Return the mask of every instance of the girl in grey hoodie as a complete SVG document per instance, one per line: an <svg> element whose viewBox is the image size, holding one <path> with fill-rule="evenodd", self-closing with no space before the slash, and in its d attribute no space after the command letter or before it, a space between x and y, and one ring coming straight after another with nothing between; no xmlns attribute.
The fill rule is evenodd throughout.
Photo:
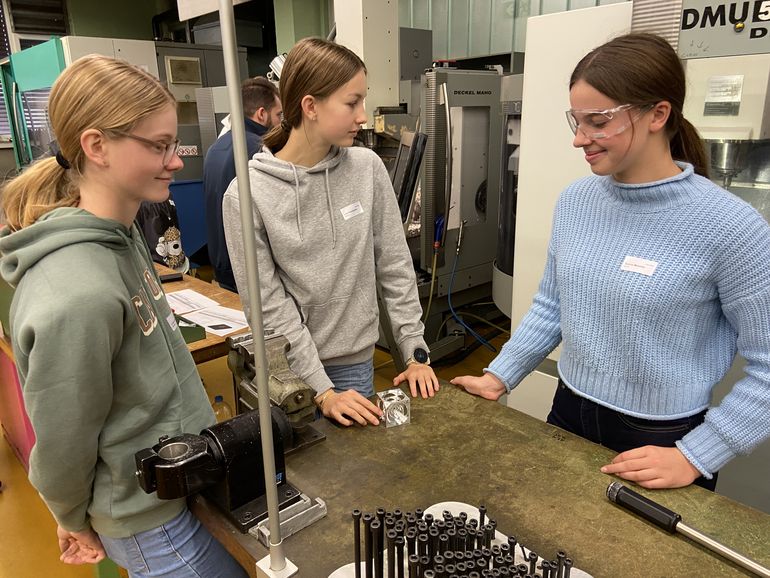
<svg viewBox="0 0 770 578"><path fill-rule="evenodd" d="M365 122L366 70L362 61L348 48L320 39L309 38L298 42L287 56L279 83L285 119L265 136L263 149L249 163L264 324L286 336L292 346L287 356L292 370L316 390L316 402L323 414L344 425L378 423L381 412L366 398L373 394L372 355L378 336L377 288L387 308L397 344L408 364L406 370L394 379L394 386L407 381L414 396L432 397L440 385L429 363L414 270L403 232L397 203L385 166L371 150L351 146L360 126ZM233 181L224 196L223 217L229 254L244 308L248 306L237 181Z"/></svg>

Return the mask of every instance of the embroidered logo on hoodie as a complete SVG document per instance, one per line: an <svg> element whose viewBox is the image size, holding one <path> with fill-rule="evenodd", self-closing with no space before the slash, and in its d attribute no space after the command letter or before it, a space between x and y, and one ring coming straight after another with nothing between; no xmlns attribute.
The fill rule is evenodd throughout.
<svg viewBox="0 0 770 578"><path fill-rule="evenodd" d="M144 335L150 335L157 325L157 317L150 303L147 293L142 286L137 295L132 296L131 300L141 329Z"/></svg>

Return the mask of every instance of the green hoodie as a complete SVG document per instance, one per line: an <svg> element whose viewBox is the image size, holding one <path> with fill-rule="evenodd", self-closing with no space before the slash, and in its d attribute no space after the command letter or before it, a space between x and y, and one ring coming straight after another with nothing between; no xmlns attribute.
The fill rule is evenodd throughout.
<svg viewBox="0 0 770 578"><path fill-rule="evenodd" d="M37 438L30 456L30 481L40 493L60 526L72 532L89 527L109 537L124 537L159 526L176 516L185 507L184 500L163 501L142 491L135 476L134 453L157 443L160 436L196 433L214 423L214 415L186 345L176 325L139 231L75 208L60 208L49 212L32 225L11 234L7 228L0 233L0 275L16 289L10 312L13 348L26 409Z"/></svg>

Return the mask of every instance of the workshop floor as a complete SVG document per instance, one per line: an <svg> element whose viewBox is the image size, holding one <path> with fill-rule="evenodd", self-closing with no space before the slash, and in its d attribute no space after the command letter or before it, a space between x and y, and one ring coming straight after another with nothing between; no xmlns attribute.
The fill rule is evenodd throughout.
<svg viewBox="0 0 770 578"><path fill-rule="evenodd" d="M59 552L55 536L55 524L42 501L27 480L26 473L5 439L0 435L0 481L3 485L0 489L0 578L93 578L95 574L92 566L71 566L60 563L58 559ZM479 374L495 355L481 346L457 364L438 367L436 373L441 377L448 380L457 375ZM375 386L378 391L391 388L395 370L389 355L378 350L375 354ZM506 336L499 336L491 341L498 349L505 341Z"/></svg>

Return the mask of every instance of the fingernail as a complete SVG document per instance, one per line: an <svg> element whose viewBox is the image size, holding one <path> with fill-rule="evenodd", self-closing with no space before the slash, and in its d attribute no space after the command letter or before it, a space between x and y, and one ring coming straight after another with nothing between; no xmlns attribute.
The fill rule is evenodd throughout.
<svg viewBox="0 0 770 578"><path fill-rule="evenodd" d="M606 473L607 469L607 468L608 467L604 466L600 468L600 471L604 473Z"/></svg>

